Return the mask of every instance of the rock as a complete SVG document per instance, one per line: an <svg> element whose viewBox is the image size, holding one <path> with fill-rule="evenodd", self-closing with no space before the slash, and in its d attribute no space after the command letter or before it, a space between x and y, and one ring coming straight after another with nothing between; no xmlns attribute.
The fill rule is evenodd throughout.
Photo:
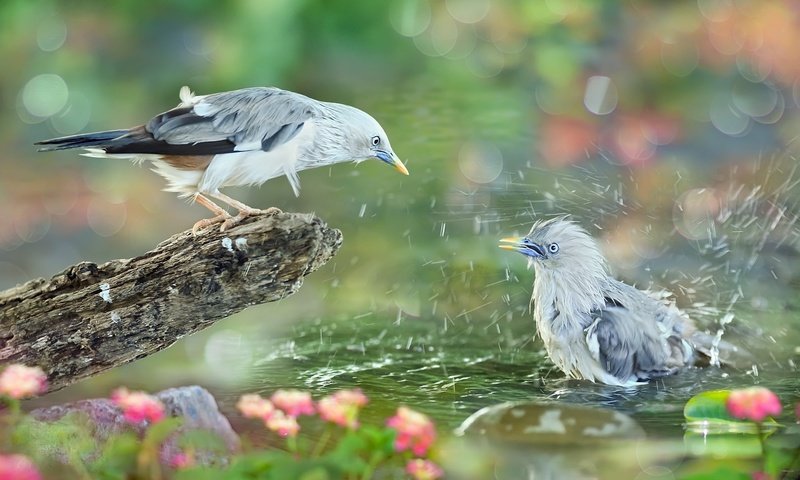
<svg viewBox="0 0 800 480"><path fill-rule="evenodd" d="M607 445L609 440L629 440L645 438L644 430L631 418L617 411L566 404L524 402L526 403L506 403L484 408L474 414L464 421L455 433L463 435L477 435L494 441L530 445L545 445L549 447L566 446L574 447L579 446Z"/></svg>
<svg viewBox="0 0 800 480"><path fill-rule="evenodd" d="M229 453L234 453L239 449L240 439L231 426L227 418L220 413L216 401L208 391L198 385L167 389L154 395L165 404L166 417L183 417L183 424L179 431L183 432L201 430L212 432L224 443ZM127 431L133 431L141 435L147 427L146 423L138 425L132 425L126 422L120 409L109 399L102 398L78 401L74 403L38 409L31 412L31 417L43 422L55 422L68 414L77 412L86 415L93 427L92 436L100 443L104 443L111 436ZM175 435L163 447L162 458L168 459L178 452ZM224 460L206 455L196 459L201 463L207 463L213 460Z"/></svg>

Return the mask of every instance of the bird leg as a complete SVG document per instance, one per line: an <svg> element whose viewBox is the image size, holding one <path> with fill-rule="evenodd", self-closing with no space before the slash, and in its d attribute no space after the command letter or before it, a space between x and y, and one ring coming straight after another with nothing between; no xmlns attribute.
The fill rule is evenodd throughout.
<svg viewBox="0 0 800 480"><path fill-rule="evenodd" d="M225 210L198 192L194 196L194 201L207 208L215 214L215 217L201 220L195 223L192 228L192 234L197 235L200 230L210 225L227 221L233 217Z"/></svg>
<svg viewBox="0 0 800 480"><path fill-rule="evenodd" d="M271 207L265 210L256 209L248 206L218 191L209 194L212 196L238 210L238 214L232 217L226 218L222 224L220 230L223 231L234 226L239 223L244 219L249 216L264 214L271 215L282 213L282 211L275 207Z"/></svg>

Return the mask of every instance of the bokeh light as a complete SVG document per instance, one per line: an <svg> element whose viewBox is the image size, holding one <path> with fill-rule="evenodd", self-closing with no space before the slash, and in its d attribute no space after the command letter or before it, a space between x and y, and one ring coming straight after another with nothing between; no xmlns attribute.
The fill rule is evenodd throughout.
<svg viewBox="0 0 800 480"><path fill-rule="evenodd" d="M501 152L496 146L486 143L474 143L470 142L464 144L461 148L458 155L458 163L461 173L468 179L473 182L481 184L490 183L499 177L503 169L503 157Z"/></svg>
<svg viewBox="0 0 800 480"><path fill-rule="evenodd" d="M584 97L584 105L590 112L599 115L606 115L614 111L617 105L618 99L618 93L616 87L611 79L606 76L592 76L587 79Z"/></svg>
<svg viewBox="0 0 800 480"><path fill-rule="evenodd" d="M394 29L400 34L407 37L415 37L423 33L430 25L432 16L431 7L428 0L392 0L390 10L390 21Z"/></svg>
<svg viewBox="0 0 800 480"><path fill-rule="evenodd" d="M69 90L66 83L60 75L49 73L44 74L40 74L30 79L25 85L22 91L22 101L24 106L31 115L43 118L49 117L59 112L66 105L69 95Z"/></svg>
<svg viewBox="0 0 800 480"><path fill-rule="evenodd" d="M713 188L698 188L689 190L681 194L675 202L673 213L673 223L678 232L687 239L694 240L707 239L713 237L714 220L721 207L719 197Z"/></svg>

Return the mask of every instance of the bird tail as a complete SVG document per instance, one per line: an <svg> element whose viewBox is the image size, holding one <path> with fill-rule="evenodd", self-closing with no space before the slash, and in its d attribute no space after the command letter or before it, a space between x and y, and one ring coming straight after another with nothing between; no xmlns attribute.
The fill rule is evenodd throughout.
<svg viewBox="0 0 800 480"><path fill-rule="evenodd" d="M753 355L746 350L722 339L717 335L713 335L700 331L694 331L690 336L689 340L693 345L697 351L705 356L710 364L715 365L723 365L730 366L737 369L743 369L751 367L755 362Z"/></svg>
<svg viewBox="0 0 800 480"><path fill-rule="evenodd" d="M79 148L96 148L103 149L118 144L120 139L131 132L128 130L112 130L92 133L74 135L46 140L34 143L40 146L39 151L52 151Z"/></svg>

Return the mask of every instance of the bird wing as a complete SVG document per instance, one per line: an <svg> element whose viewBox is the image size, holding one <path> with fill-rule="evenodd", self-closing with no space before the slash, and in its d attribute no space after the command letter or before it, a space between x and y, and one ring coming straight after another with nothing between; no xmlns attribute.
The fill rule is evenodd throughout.
<svg viewBox="0 0 800 480"><path fill-rule="evenodd" d="M274 88L262 87L248 88L203 96L193 96L185 86L181 92L181 105L152 119L145 127L155 139L172 144L197 144L210 141L227 140L235 145L234 151L262 150L268 151L290 140L299 133L305 122L313 117L316 107L313 100L301 95Z"/></svg>
<svg viewBox="0 0 800 480"><path fill-rule="evenodd" d="M319 107L308 97L275 88L257 87L195 97L185 86L181 91L182 103L175 108L156 116L145 125L131 131L124 141L118 141L105 147L105 153L154 153L176 155L207 155L258 150L269 151L289 141L300 133L306 122L313 118Z"/></svg>
<svg viewBox="0 0 800 480"><path fill-rule="evenodd" d="M616 377L623 380L641 380L668 375L675 371L668 360L663 339L655 327L653 319L649 321L654 325L648 325L647 320L628 308L618 299L607 297L605 306L590 312L592 323L586 330L586 340L590 350L603 368Z"/></svg>

